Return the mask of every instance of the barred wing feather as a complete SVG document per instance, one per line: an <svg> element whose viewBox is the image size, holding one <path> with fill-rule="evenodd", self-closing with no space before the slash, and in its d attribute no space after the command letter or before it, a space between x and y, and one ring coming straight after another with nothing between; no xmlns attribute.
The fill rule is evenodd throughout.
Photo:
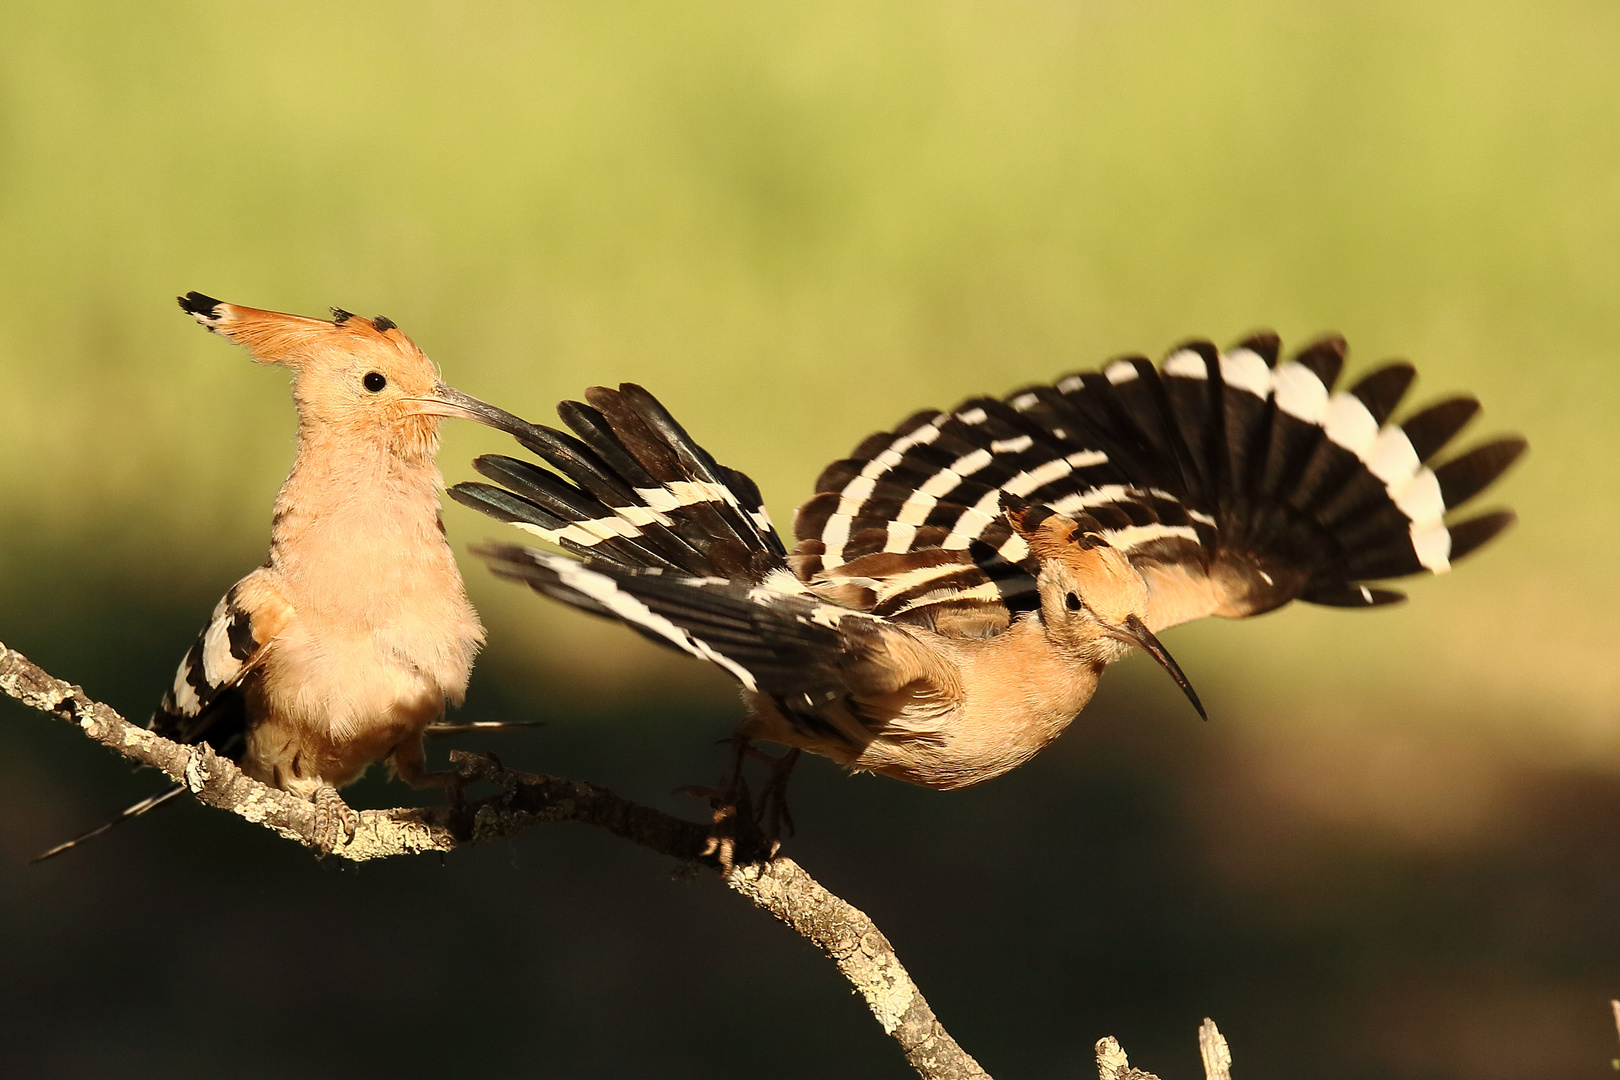
<svg viewBox="0 0 1620 1080"><path fill-rule="evenodd" d="M1258 333L1223 354L1201 340L1175 349L1160 366L1136 356L997 399L973 398L949 412L921 411L895 430L865 439L851 458L829 465L796 516L793 570L818 593L873 613L963 633L995 632L1020 611L1036 607L1034 559L1000 512L1005 503L1037 503L1074 518L1127 554L1149 583L1154 629L1210 614L1240 617L1270 610L1295 598L1338 606L1377 606L1403 597L1368 582L1424 571L1439 573L1512 523L1508 510L1447 524L1445 515L1490 485L1524 450L1524 439L1503 437L1433 468L1429 463L1478 411L1473 398L1449 398L1397 424L1388 421L1415 377L1410 364L1385 364L1344 391L1333 391L1346 356L1343 339L1323 338L1280 365L1277 337Z"/></svg>

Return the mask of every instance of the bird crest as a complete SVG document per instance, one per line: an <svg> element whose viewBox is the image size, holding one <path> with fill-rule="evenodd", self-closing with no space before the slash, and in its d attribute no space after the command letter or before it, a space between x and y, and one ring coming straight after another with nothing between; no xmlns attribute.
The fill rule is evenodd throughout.
<svg viewBox="0 0 1620 1080"><path fill-rule="evenodd" d="M228 304L194 291L178 298L179 306L205 328L247 349L255 362L285 366L294 372L293 395L306 431L324 437L336 432L355 445L377 443L388 451L418 460L431 458L437 447L439 417L459 417L486 424L520 437L532 433L533 425L442 384L435 364L391 320L381 315L366 319L335 307L331 321Z"/></svg>
<svg viewBox="0 0 1620 1080"><path fill-rule="evenodd" d="M1111 623L1121 623L1130 615L1144 612L1147 598L1144 581L1122 552L1111 545L1098 530L1085 528L1086 523L1056 512L1044 505L1020 504L1013 500L1003 499L1003 512L1012 530L1023 539L1043 569L1054 564L1065 569L1088 607L1101 618Z"/></svg>

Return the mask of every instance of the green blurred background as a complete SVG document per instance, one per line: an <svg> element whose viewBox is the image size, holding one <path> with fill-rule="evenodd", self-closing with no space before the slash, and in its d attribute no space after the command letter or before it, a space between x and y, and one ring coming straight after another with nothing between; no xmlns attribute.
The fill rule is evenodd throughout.
<svg viewBox="0 0 1620 1080"><path fill-rule="evenodd" d="M1620 325L1620 9L1612 3L1079 3L5 4L0 24L0 640L143 720L220 592L263 558L271 503L293 449L284 371L258 368L174 310L177 291L310 314L334 305L395 318L461 389L537 419L588 384L631 379L649 384L718 458L752 473L782 523L825 463L908 413L1202 335L1222 342L1267 325L1295 344L1328 329L1348 335L1354 371L1396 354L1419 364L1418 400L1467 389L1486 402L1474 432L1523 431L1533 452L1485 502L1515 506L1521 526L1396 610L1359 614L1298 607L1242 624L1192 625L1165 636L1215 718L1201 726L1151 663L1125 662L1075 728L1031 766L975 790L941 795L808 762L795 779L796 857L888 931L945 1022L996 1076L1090 1076L1090 1044L1106 1033L1164 1076L1196 1076L1195 1025L1214 1015L1247 1077L1605 1077L1619 1049L1606 1001L1620 992L1620 746L1615 342ZM155 787L69 728L0 704L0 1072L13 1076L837 1076L905 1077L909 1070L827 963L710 880L670 882L667 862L605 836L563 826L445 859L341 869L194 804L156 815L69 858L27 869L25 858ZM590 778L687 815L701 808L668 790L715 777L738 705L721 675L497 582L468 558L463 569L491 634L463 716L544 718L540 732L473 739L515 765ZM448 482L469 478L473 454L509 448L493 432L451 426L440 461ZM458 550L497 529L454 505L446 521ZM390 806L412 793L373 777L352 801Z"/></svg>

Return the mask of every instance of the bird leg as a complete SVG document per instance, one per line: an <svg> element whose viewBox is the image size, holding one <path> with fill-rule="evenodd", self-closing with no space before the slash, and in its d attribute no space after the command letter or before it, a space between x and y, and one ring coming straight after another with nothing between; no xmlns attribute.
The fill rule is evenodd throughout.
<svg viewBox="0 0 1620 1080"><path fill-rule="evenodd" d="M422 737L407 740L395 748L388 760L396 776L415 788L440 787L446 791L446 802L452 811L461 808L464 779L461 773L453 769L430 771L426 769L425 754Z"/></svg>
<svg viewBox="0 0 1620 1080"><path fill-rule="evenodd" d="M352 839L359 824L359 814L347 805L333 786L322 783L315 790L311 798L315 805L316 815L316 842L323 856L330 854L341 839Z"/></svg>
<svg viewBox="0 0 1620 1080"><path fill-rule="evenodd" d="M717 788L688 786L677 790L681 793L708 799L712 813L712 826L702 856L714 858L728 873L741 856L741 861L769 860L777 853L784 830L790 836L795 829L785 799L788 777L799 753L796 749L777 757L759 750L744 736L737 734L728 739L735 747L731 765ZM765 762L771 770L756 802L744 774L745 763L751 759Z"/></svg>
<svg viewBox="0 0 1620 1080"><path fill-rule="evenodd" d="M732 743L735 751L732 763L718 786L685 785L676 789L675 793L707 800L711 808L712 822L706 844L699 856L714 858L725 872L729 872L735 864L739 843L744 839L739 832L739 824L752 821L750 794L743 773L743 765L748 749L748 741L739 734L720 741Z"/></svg>
<svg viewBox="0 0 1620 1080"><path fill-rule="evenodd" d="M785 835L791 837L796 831L786 800L786 792L791 773L800 755L800 749L794 748L776 757L749 745L748 755L767 764L769 775L760 793L758 814L756 820L773 856L780 845L780 838Z"/></svg>

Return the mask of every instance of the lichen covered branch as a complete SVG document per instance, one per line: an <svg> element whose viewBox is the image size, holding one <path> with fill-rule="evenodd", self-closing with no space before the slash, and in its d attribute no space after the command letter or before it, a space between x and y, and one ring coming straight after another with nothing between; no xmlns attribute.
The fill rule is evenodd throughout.
<svg viewBox="0 0 1620 1080"><path fill-rule="evenodd" d="M826 954L861 995L885 1032L897 1040L911 1065L923 1076L951 1080L988 1080L987 1074L947 1033L897 957L892 946L868 916L821 886L791 859L780 856L768 862L740 865L724 876L728 885L788 925Z"/></svg>
<svg viewBox="0 0 1620 1080"><path fill-rule="evenodd" d="M943 1029L885 937L865 914L824 888L792 860L781 857L724 868L706 852L710 828L630 801L597 784L506 769L494 756L452 752L451 761L466 782L495 784L497 793L450 808L363 810L353 839L339 842L329 854L354 861L449 850L463 845L503 839L544 822L571 821L596 826L662 854L717 870L727 885L795 930L827 955L861 995L886 1033L894 1037L913 1066L925 1080L988 1080L983 1070ZM137 762L157 768L208 805L225 810L313 848L319 847L314 805L252 779L206 746L180 745L127 721L111 708L88 697L82 689L57 679L0 643L0 691L25 704L79 726L90 738Z"/></svg>
<svg viewBox="0 0 1620 1080"><path fill-rule="evenodd" d="M924 1080L989 1080L987 1073L945 1031L885 937L867 915L823 887L794 861L782 856L725 867L707 853L710 828L630 801L591 783L506 769L494 756L452 752L451 761L465 782L495 784L497 793L446 808L363 810L354 836L330 850L333 856L356 861L451 850L464 845L504 839L538 823L569 821L590 824L665 855L716 870L729 887L785 924L830 957ZM227 811L312 848L319 847L315 805L252 779L205 745L181 745L129 722L108 706L90 699L82 689L51 676L21 654L0 644L0 691L29 706L77 725L92 739L134 761L158 769L210 806ZM1198 1035L1208 1080L1230 1080L1231 1055L1214 1022L1206 1020ZM1095 1046L1101 1080L1156 1080L1151 1074L1132 1068L1115 1039L1106 1038Z"/></svg>

